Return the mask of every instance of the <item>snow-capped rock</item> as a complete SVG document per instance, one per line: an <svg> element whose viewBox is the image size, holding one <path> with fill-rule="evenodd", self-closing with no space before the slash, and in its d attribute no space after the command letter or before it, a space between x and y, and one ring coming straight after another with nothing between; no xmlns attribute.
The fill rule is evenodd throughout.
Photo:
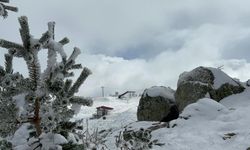
<svg viewBox="0 0 250 150"><path fill-rule="evenodd" d="M189 72L185 72L179 76L178 85L175 95L176 102L178 106L181 111L189 104L196 102L197 100L205 97L209 97L217 101L219 101L224 98L230 95L243 92L245 88L238 82L229 76L219 69L206 67L199 67Z"/></svg>
<svg viewBox="0 0 250 150"><path fill-rule="evenodd" d="M140 100L137 112L137 117L139 121L159 121L166 116L167 116L170 111L170 107L173 105L175 105L174 94L175 91L170 88L165 87L161 86L155 86L145 90Z"/></svg>
<svg viewBox="0 0 250 150"><path fill-rule="evenodd" d="M167 99L170 100L174 101L174 95L175 91L172 89L168 87L160 86L153 86L153 87L146 89L143 94L143 97L148 97L146 96L153 97L159 97L159 96Z"/></svg>

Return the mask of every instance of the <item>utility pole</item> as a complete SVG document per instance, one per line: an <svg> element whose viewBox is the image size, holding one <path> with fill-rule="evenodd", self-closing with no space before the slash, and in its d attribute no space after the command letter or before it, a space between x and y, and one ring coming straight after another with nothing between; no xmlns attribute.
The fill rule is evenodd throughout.
<svg viewBox="0 0 250 150"><path fill-rule="evenodd" d="M102 91L102 97L106 96L104 94L104 86L101 87Z"/></svg>

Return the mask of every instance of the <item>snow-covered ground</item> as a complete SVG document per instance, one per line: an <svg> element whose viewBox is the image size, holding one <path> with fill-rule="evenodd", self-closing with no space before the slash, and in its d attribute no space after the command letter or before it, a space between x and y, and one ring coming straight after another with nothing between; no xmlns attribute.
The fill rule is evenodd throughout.
<svg viewBox="0 0 250 150"><path fill-rule="evenodd" d="M94 103L92 107L82 107L79 113L73 118L77 120L82 119L84 119L84 125L88 119L88 125L90 129L97 129L97 128L101 130L104 129L108 129L110 128L115 129L115 128L119 129L130 123L137 121L136 113L137 111L137 107L139 103L139 97L128 99L123 99L123 100L113 97L108 97L102 98L104 97L94 98ZM110 115L106 116L106 118L104 121L102 118L98 119L90 119L95 112L96 114L96 107L100 107L98 106L106 106L114 108L110 113Z"/></svg>
<svg viewBox="0 0 250 150"><path fill-rule="evenodd" d="M207 98L202 99L197 102L186 107L181 115L182 117L171 122L171 126L176 125L174 128L162 128L152 132L152 139L158 139L162 143L166 144L163 146L154 146L153 149L158 150L232 150L246 150L250 145L250 88L247 88L243 93L230 96L224 99L219 103ZM121 128L129 124L133 129L138 129L141 127L146 128L152 125L155 122L136 122L136 112L139 101L139 97L128 100L121 100L110 97L105 98L96 98L93 107L83 107L78 115L75 116L75 119L90 118L95 111L97 106L105 105L114 108L110 115L104 121L102 118L98 119L88 120L89 128L108 129L112 128L113 132L107 139L106 145L111 149L116 149L114 136L122 130Z"/></svg>

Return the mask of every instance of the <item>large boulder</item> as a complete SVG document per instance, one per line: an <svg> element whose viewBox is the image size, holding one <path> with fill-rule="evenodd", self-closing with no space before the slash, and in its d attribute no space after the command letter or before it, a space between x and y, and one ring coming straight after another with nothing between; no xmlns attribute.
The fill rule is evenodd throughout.
<svg viewBox="0 0 250 150"><path fill-rule="evenodd" d="M166 116L167 116L170 111L170 107L173 105L175 105L174 95L175 91L170 88L165 87L161 86L154 86L144 91L140 100L137 112L137 117L138 121L159 121Z"/></svg>
<svg viewBox="0 0 250 150"><path fill-rule="evenodd" d="M248 79L245 84L247 87L250 87L250 79Z"/></svg>
<svg viewBox="0 0 250 150"><path fill-rule="evenodd" d="M211 98L217 101L219 101L224 98L230 95L239 93L243 92L245 88L241 85L241 83L234 79L230 77L222 71L219 69L207 67L198 67L191 71L182 73L179 78L177 88L175 95L175 99L179 109L181 111L189 104L193 103L202 98L206 97Z"/></svg>

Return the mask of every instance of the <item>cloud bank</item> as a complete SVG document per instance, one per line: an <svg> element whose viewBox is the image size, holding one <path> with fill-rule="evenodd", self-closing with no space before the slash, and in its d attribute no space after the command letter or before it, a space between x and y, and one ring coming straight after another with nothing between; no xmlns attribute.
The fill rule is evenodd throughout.
<svg viewBox="0 0 250 150"><path fill-rule="evenodd" d="M27 0L25 2L17 1L11 3L18 6L20 10L18 14L11 13L9 17L5 20L0 22L0 38L21 42L19 35L17 17L24 14L29 17L32 34L38 37L47 30L46 22L54 20L57 24L56 29L56 38L59 40L67 35L71 40L71 44L66 47L69 54L74 46L82 48L83 54L77 59L91 69L93 73L81 89L80 94L92 96L96 96L101 95L101 86L105 87L107 93L122 92L126 90L136 90L140 91L153 85L163 85L175 88L180 73L187 71L202 65L207 66L218 67L224 65L223 70L231 76L239 78L244 81L250 77L249 64L250 53L248 53L250 36L250 11L249 7L250 2L246 0L212 0L208 1L192 0L183 1L179 0L172 1L168 0L128 0L124 1L118 0L109 0L105 1L93 0L74 0L74 2L57 0L45 0L41 1ZM21 60L17 60L14 65L17 71L26 72L25 67L25 63ZM46 54L41 54L42 66L46 66ZM1 54L0 59L0 64L3 64L3 57ZM6 51L1 49L1 53Z"/></svg>

